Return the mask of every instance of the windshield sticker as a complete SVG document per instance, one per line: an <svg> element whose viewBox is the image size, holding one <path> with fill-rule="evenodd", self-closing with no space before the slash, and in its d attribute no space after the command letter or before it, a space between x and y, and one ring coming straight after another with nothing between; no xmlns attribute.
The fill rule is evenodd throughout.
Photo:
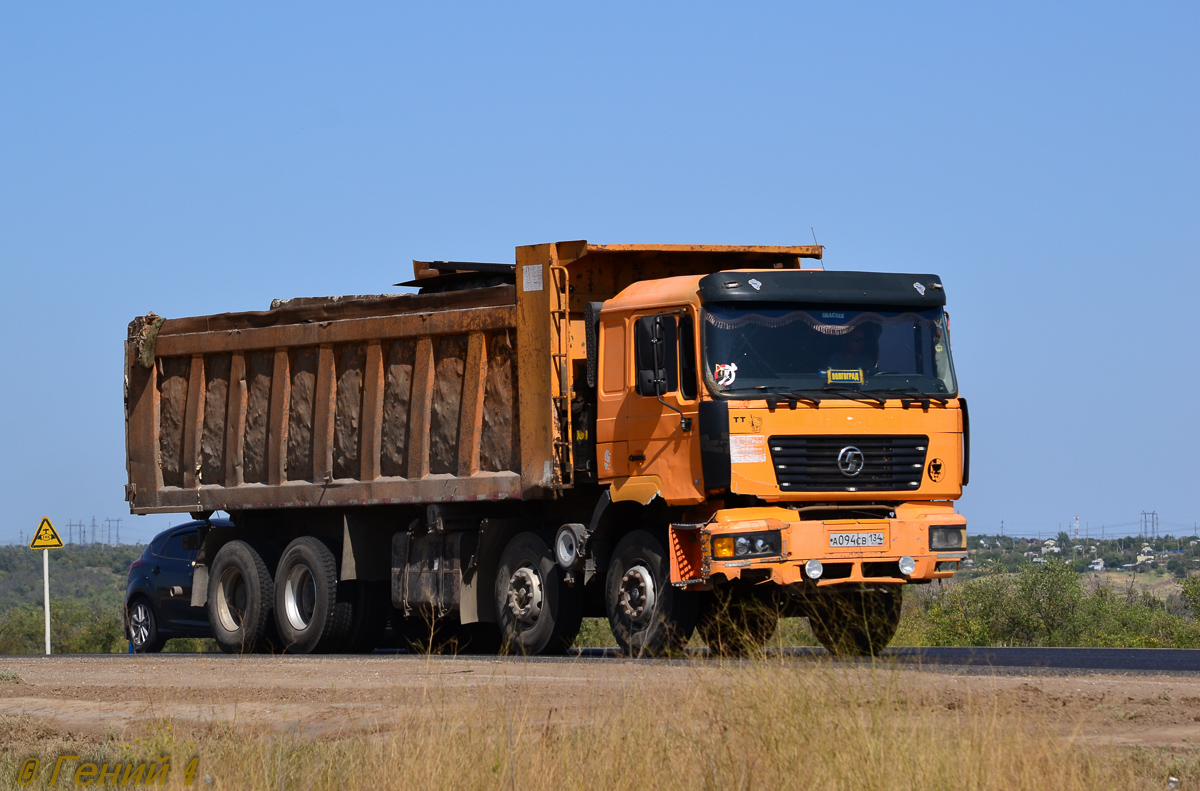
<svg viewBox="0 0 1200 791"><path fill-rule="evenodd" d="M730 363L726 364L716 364L714 371L714 377L718 386L727 387L733 384L736 378L738 367L735 363Z"/></svg>
<svg viewBox="0 0 1200 791"><path fill-rule="evenodd" d="M748 280L748 283L756 292L761 290L762 283L756 279L752 278Z"/></svg>
<svg viewBox="0 0 1200 791"><path fill-rule="evenodd" d="M943 345L939 343L935 345L935 352L940 353L944 351Z"/></svg>
<svg viewBox="0 0 1200 791"><path fill-rule="evenodd" d="M831 369L827 370L827 384L858 384L860 385L864 383L864 373L862 369Z"/></svg>
<svg viewBox="0 0 1200 791"><path fill-rule="evenodd" d="M747 434L743 435L730 435L730 463L761 463L766 461L766 437L762 435Z"/></svg>
<svg viewBox="0 0 1200 791"><path fill-rule="evenodd" d="M921 296L925 296L926 287L918 282L914 282L914 287Z"/></svg>

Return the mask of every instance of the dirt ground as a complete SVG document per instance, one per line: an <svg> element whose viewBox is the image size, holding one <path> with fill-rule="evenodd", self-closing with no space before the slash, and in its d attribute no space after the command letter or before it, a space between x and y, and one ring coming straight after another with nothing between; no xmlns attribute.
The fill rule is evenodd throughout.
<svg viewBox="0 0 1200 791"><path fill-rule="evenodd" d="M360 657L231 657L208 655L28 657L0 658L0 722L21 720L83 741L98 740L165 718L198 726L248 723L298 731L316 739L355 732L378 733L419 716L421 709L436 705L444 715L460 709L466 717L482 697L499 694L566 723L591 716L600 708L635 689L668 696L728 682L747 666L711 661L637 661L617 659L526 660L494 657L460 658L383 655ZM846 673L852 683L909 689L929 706L950 710L990 706L1002 716L1039 718L1069 737L1090 743L1194 749L1200 742L1200 675L1029 674L929 671L886 665L837 666L808 662L804 673Z"/></svg>

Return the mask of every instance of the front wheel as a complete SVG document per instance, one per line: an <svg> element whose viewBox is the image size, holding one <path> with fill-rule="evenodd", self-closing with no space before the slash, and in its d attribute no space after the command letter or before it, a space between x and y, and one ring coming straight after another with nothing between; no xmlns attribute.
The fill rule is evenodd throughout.
<svg viewBox="0 0 1200 791"><path fill-rule="evenodd" d="M573 644L582 623L582 597L579 589L567 586L546 542L534 533L526 532L517 535L510 541L501 556L495 584L495 600L501 645L507 652L527 655L562 654Z"/></svg>
<svg viewBox="0 0 1200 791"><path fill-rule="evenodd" d="M652 533L637 529L623 537L614 550L605 580L605 607L612 632L621 649L633 656L654 656L682 650L694 631L699 612L698 594L686 592L671 585L668 559L662 544Z"/></svg>
<svg viewBox="0 0 1200 791"><path fill-rule="evenodd" d="M815 604L809 618L810 628L820 644L834 656L875 656L882 652L896 632L900 619L902 603L902 590L897 586L882 589L868 590L831 591L824 600Z"/></svg>
<svg viewBox="0 0 1200 791"><path fill-rule="evenodd" d="M156 617L148 600L143 597L138 597L129 606L128 614L130 633L130 640L135 653L157 653L161 650L165 642L158 634Z"/></svg>

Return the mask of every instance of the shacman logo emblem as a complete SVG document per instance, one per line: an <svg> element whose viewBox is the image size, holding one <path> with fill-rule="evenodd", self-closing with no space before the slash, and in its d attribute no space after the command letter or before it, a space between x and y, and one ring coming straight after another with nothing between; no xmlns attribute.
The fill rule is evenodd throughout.
<svg viewBox="0 0 1200 791"><path fill-rule="evenodd" d="M862 470L865 464L865 458L861 450L853 446L847 446L840 451L837 458L837 462L839 470L845 477L853 477L858 475Z"/></svg>

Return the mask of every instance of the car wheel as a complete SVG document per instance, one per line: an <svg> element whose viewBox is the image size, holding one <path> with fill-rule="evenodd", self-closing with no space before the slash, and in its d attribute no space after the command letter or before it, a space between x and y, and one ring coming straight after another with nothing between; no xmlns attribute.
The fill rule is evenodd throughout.
<svg viewBox="0 0 1200 791"><path fill-rule="evenodd" d="M138 653L155 653L161 650L165 641L158 634L157 620L150 602L145 598L139 596L132 601L128 608L128 615L130 638L134 651Z"/></svg>

